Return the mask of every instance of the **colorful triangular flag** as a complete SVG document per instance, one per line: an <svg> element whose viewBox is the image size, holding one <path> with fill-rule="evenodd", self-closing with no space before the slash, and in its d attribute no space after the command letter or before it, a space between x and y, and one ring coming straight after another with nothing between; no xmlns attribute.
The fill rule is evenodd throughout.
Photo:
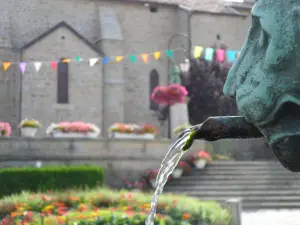
<svg viewBox="0 0 300 225"><path fill-rule="evenodd" d="M158 60L160 58L161 54L161 52L157 51L158 52L154 52L154 56L155 60Z"/></svg>
<svg viewBox="0 0 300 225"><path fill-rule="evenodd" d="M232 50L228 50L230 51L227 51L227 55L228 59L229 62L233 62L235 60L236 56L236 52Z"/></svg>
<svg viewBox="0 0 300 225"><path fill-rule="evenodd" d="M40 70L42 63L40 62L34 62L34 66L37 72Z"/></svg>
<svg viewBox="0 0 300 225"><path fill-rule="evenodd" d="M142 59L144 62L145 63L147 64L149 60L149 58L148 54L142 54L140 55Z"/></svg>
<svg viewBox="0 0 300 225"><path fill-rule="evenodd" d="M89 64L91 67L95 65L97 63L98 59L99 58L90 58L89 60Z"/></svg>
<svg viewBox="0 0 300 225"><path fill-rule="evenodd" d="M25 62L21 62L19 65L20 69L22 73L23 75L26 69L27 63Z"/></svg>
<svg viewBox="0 0 300 225"><path fill-rule="evenodd" d="M201 57L203 51L203 47L201 46L195 46L194 51L194 58L196 59Z"/></svg>
<svg viewBox="0 0 300 225"><path fill-rule="evenodd" d="M205 60L209 61L213 60L214 50L213 48L206 48L205 51Z"/></svg>
<svg viewBox="0 0 300 225"><path fill-rule="evenodd" d="M55 70L57 69L57 62L55 61L51 61L50 63L51 67Z"/></svg>
<svg viewBox="0 0 300 225"><path fill-rule="evenodd" d="M76 56L75 59L75 61L79 62L82 61L82 58L78 56Z"/></svg>
<svg viewBox="0 0 300 225"><path fill-rule="evenodd" d="M173 50L166 50L166 55L171 58L173 55Z"/></svg>
<svg viewBox="0 0 300 225"><path fill-rule="evenodd" d="M3 62L3 67L4 71L7 71L10 66L11 66L11 62Z"/></svg>
<svg viewBox="0 0 300 225"><path fill-rule="evenodd" d="M104 57L102 61L103 64L107 64L109 62L110 58L108 57Z"/></svg>
<svg viewBox="0 0 300 225"><path fill-rule="evenodd" d="M216 52L216 59L220 62L224 62L225 58L225 51L222 49L217 49Z"/></svg>
<svg viewBox="0 0 300 225"><path fill-rule="evenodd" d="M136 56L134 55L130 55L129 58L132 63L135 63L136 61Z"/></svg>
<svg viewBox="0 0 300 225"><path fill-rule="evenodd" d="M66 63L70 63L71 61L71 59L63 59L62 62Z"/></svg>
<svg viewBox="0 0 300 225"><path fill-rule="evenodd" d="M117 56L116 58L116 62L119 62L123 60L123 56Z"/></svg>

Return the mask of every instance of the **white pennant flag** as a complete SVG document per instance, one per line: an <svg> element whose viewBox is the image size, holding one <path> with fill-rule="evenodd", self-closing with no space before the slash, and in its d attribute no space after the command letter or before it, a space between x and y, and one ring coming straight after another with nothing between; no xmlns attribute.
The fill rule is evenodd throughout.
<svg viewBox="0 0 300 225"><path fill-rule="evenodd" d="M40 62L36 62L35 61L34 66L37 72L40 70L42 63Z"/></svg>
<svg viewBox="0 0 300 225"><path fill-rule="evenodd" d="M98 59L99 58L90 58L89 62L90 66L93 66L97 63Z"/></svg>

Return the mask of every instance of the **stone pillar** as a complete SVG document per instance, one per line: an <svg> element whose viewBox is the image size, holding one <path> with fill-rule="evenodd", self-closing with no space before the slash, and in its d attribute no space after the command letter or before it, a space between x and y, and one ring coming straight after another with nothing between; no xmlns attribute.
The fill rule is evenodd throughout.
<svg viewBox="0 0 300 225"><path fill-rule="evenodd" d="M172 135L170 136L173 138L175 138L179 135L174 135L173 130L177 127L185 124L189 124L188 110L187 103L180 103L170 106L170 110L171 128Z"/></svg>
<svg viewBox="0 0 300 225"><path fill-rule="evenodd" d="M118 122L124 122L124 87L125 83L124 74L124 67L122 62L115 63L116 58L110 58L110 61L115 61L103 65L103 118L102 133L104 137L107 137L107 130L111 124ZM98 3L99 21L100 28L99 35L100 37L97 43L98 48L100 48L106 56L124 56L123 45L123 39L121 30L119 22L116 13L113 8L101 5L104 3L100 2Z"/></svg>
<svg viewBox="0 0 300 225"><path fill-rule="evenodd" d="M232 224L235 225L240 225L242 224L241 220L242 208L242 203L241 199L237 198L238 199L228 199L225 203L225 207L228 209L232 216Z"/></svg>

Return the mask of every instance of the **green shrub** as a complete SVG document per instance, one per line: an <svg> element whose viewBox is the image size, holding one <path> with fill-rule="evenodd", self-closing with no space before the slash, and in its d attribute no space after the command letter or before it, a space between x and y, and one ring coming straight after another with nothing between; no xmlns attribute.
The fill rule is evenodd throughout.
<svg viewBox="0 0 300 225"><path fill-rule="evenodd" d="M77 187L77 188L88 187L92 188L103 184L104 178L104 172L102 167L88 166L72 166L68 167L62 166L58 166L56 167L30 168L10 168L0 169L0 197L19 193L23 191L28 191L33 192L51 190L64 190Z"/></svg>

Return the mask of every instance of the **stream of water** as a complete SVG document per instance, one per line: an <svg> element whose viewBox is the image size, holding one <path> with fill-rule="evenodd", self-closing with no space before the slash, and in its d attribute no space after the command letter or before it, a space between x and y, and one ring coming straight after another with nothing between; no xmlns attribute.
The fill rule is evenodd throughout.
<svg viewBox="0 0 300 225"><path fill-rule="evenodd" d="M154 225L154 221L156 213L156 210L159 198L163 191L163 189L169 177L182 157L185 152L182 148L185 146L186 142L190 139L190 135L192 134L192 129L188 129L183 132L169 148L169 149L166 155L161 164L158 174L156 178L157 187L152 198L150 212L148 216L145 224L148 225Z"/></svg>

